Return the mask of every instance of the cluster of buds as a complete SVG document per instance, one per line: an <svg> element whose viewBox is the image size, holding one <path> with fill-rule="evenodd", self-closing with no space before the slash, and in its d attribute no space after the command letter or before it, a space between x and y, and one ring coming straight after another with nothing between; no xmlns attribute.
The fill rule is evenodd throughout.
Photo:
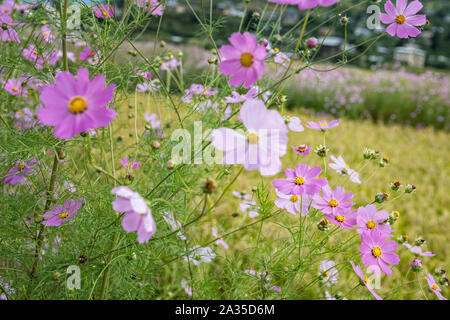
<svg viewBox="0 0 450 320"><path fill-rule="evenodd" d="M398 219L400 215L401 214L397 211L394 211L389 214L388 224L393 225Z"/></svg>
<svg viewBox="0 0 450 320"><path fill-rule="evenodd" d="M410 263L411 267L414 272L420 272L422 269L423 265L421 260L419 259L415 259Z"/></svg>
<svg viewBox="0 0 450 320"><path fill-rule="evenodd" d="M317 228L321 231L325 231L329 230L328 224L328 220L327 219L323 219L317 224Z"/></svg>
<svg viewBox="0 0 450 320"><path fill-rule="evenodd" d="M414 192L416 188L414 185L410 184L408 184L405 188L405 193L409 194Z"/></svg>
<svg viewBox="0 0 450 320"><path fill-rule="evenodd" d="M329 150L326 146L320 145L313 151L318 155L318 156L324 158L322 157L326 157L330 150L330 148Z"/></svg>
<svg viewBox="0 0 450 320"><path fill-rule="evenodd" d="M391 182L390 185L391 190L395 191L399 191L399 190L401 186L401 185L400 181L394 181L396 182Z"/></svg>
<svg viewBox="0 0 450 320"><path fill-rule="evenodd" d="M364 151L364 155L363 153L364 159L372 160L375 160L379 158L379 151L378 151L371 149L366 148Z"/></svg>
<svg viewBox="0 0 450 320"><path fill-rule="evenodd" d="M381 193L377 193L375 196L375 201L376 203L380 203L380 204L384 202L389 198L389 194L383 192Z"/></svg>

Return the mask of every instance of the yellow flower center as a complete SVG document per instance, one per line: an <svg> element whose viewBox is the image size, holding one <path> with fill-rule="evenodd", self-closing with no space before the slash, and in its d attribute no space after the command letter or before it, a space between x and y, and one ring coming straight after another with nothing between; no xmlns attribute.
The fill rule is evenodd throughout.
<svg viewBox="0 0 450 320"><path fill-rule="evenodd" d="M247 135L247 139L250 144L256 144L258 142L259 138L255 133L250 133Z"/></svg>
<svg viewBox="0 0 450 320"><path fill-rule="evenodd" d="M306 148L307 147L303 145L301 146L300 146L297 148L299 152L305 152Z"/></svg>
<svg viewBox="0 0 450 320"><path fill-rule="evenodd" d="M96 53L92 51L89 53L89 57L93 57L95 54Z"/></svg>
<svg viewBox="0 0 450 320"><path fill-rule="evenodd" d="M37 50L35 50L33 51L34 55L37 55L38 54Z"/></svg>
<svg viewBox="0 0 450 320"><path fill-rule="evenodd" d="M394 211L394 213L398 218L400 215L399 211Z"/></svg>
<svg viewBox="0 0 450 320"><path fill-rule="evenodd" d="M85 111L87 107L87 103L85 99L82 97L74 97L69 103L68 107L71 112L75 114L77 114L81 113Z"/></svg>
<svg viewBox="0 0 450 320"><path fill-rule="evenodd" d="M327 123L320 123L321 128L322 127L326 127L327 125Z"/></svg>
<svg viewBox="0 0 450 320"><path fill-rule="evenodd" d="M25 167L24 163L23 162L19 162L17 165L17 169L20 171L22 171Z"/></svg>
<svg viewBox="0 0 450 320"><path fill-rule="evenodd" d="M294 183L297 185L303 185L305 181L305 179L303 177L299 176L300 177L296 177L294 180Z"/></svg>
<svg viewBox="0 0 450 320"><path fill-rule="evenodd" d="M364 275L364 282L367 283L368 283L368 279L366 275Z"/></svg>
<svg viewBox="0 0 450 320"><path fill-rule="evenodd" d="M327 272L325 272L323 273L324 277L328 277L329 275L329 273Z"/></svg>
<svg viewBox="0 0 450 320"><path fill-rule="evenodd" d="M245 67L250 67L253 63L253 56L249 53L246 52L241 55L241 65Z"/></svg>
<svg viewBox="0 0 450 320"><path fill-rule="evenodd" d="M279 52L279 48L274 48L274 50L275 52Z"/></svg>
<svg viewBox="0 0 450 320"><path fill-rule="evenodd" d="M50 35L48 34L50 33L46 32L43 34L47 37Z"/></svg>
<svg viewBox="0 0 450 320"><path fill-rule="evenodd" d="M17 87L13 87L12 90L12 91L17 93L19 91Z"/></svg>
<svg viewBox="0 0 450 320"><path fill-rule="evenodd" d="M7 9L3 9L4 14L5 13L8 13L10 11Z"/></svg>
<svg viewBox="0 0 450 320"><path fill-rule="evenodd" d="M338 205L338 201L335 199L331 199L329 202L329 206L332 207L337 207Z"/></svg>
<svg viewBox="0 0 450 320"><path fill-rule="evenodd" d="M433 290L437 290L440 288L436 285L438 284L433 284L432 288Z"/></svg>
<svg viewBox="0 0 450 320"><path fill-rule="evenodd" d="M401 14L402 15L398 15L395 20L396 23L400 24L404 24L406 20L405 16Z"/></svg>
<svg viewBox="0 0 450 320"><path fill-rule="evenodd" d="M297 202L299 200L297 195L293 195L290 197L290 201L293 202Z"/></svg>
<svg viewBox="0 0 450 320"><path fill-rule="evenodd" d="M63 212L60 214L59 215L60 218L63 219L67 218L69 214L67 213L69 212L64 212L66 211Z"/></svg>
<svg viewBox="0 0 450 320"><path fill-rule="evenodd" d="M340 222L344 222L345 220L345 216L341 215L336 215L335 217L336 221Z"/></svg>
<svg viewBox="0 0 450 320"><path fill-rule="evenodd" d="M382 251L380 247L375 246L375 247L372 248L372 255L376 258L377 258L381 257L382 253Z"/></svg>
<svg viewBox="0 0 450 320"><path fill-rule="evenodd" d="M374 229L376 227L376 223L372 220L371 220L367 222L366 225L369 229Z"/></svg>
<svg viewBox="0 0 450 320"><path fill-rule="evenodd" d="M107 11L104 11L102 12L103 16L106 16L104 17L108 16L108 12Z"/></svg>

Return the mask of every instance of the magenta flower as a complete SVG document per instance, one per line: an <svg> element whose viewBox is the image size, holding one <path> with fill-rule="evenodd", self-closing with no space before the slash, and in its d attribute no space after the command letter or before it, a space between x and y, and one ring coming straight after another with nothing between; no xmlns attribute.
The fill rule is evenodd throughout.
<svg viewBox="0 0 450 320"><path fill-rule="evenodd" d="M29 48L23 50L23 56L28 60L34 64L41 65L45 62L44 61L42 57L39 54L36 47L32 44L27 47Z"/></svg>
<svg viewBox="0 0 450 320"><path fill-rule="evenodd" d="M416 27L426 25L426 15L416 15L423 7L420 1L416 0L412 2L407 6L408 0L396 0L396 8L390 0L385 3L385 6L384 6L386 13L381 13L380 17L382 22L385 24L390 24L385 31L392 36L396 36L402 38L415 37L422 32Z"/></svg>
<svg viewBox="0 0 450 320"><path fill-rule="evenodd" d="M407 243L404 243L403 245L408 248L411 252L417 255L424 256L436 256L431 251L427 251L423 252L421 247L419 246L413 246Z"/></svg>
<svg viewBox="0 0 450 320"><path fill-rule="evenodd" d="M15 166L13 168L9 169L3 181L5 185L15 185L19 183L22 183L23 179L34 171L34 167L33 166L38 162L34 159L32 159L28 161L23 161L19 159L15 162Z"/></svg>
<svg viewBox="0 0 450 320"><path fill-rule="evenodd" d="M356 224L356 210L346 209L348 210L338 213L334 213L326 214L325 217L332 223L344 229L353 229L353 228Z"/></svg>
<svg viewBox="0 0 450 320"><path fill-rule="evenodd" d="M151 212L144 200L139 194L124 186L120 186L111 190L111 193L117 195L117 199L112 202L113 209L118 212L125 213L122 220L122 225L125 231L129 233L137 230L138 240L139 243L144 243L149 241L156 231L156 225Z"/></svg>
<svg viewBox="0 0 450 320"><path fill-rule="evenodd" d="M0 14L9 15L11 14L15 5L15 2L11 0L7 0L2 4L0 4Z"/></svg>
<svg viewBox="0 0 450 320"><path fill-rule="evenodd" d="M53 35L51 30L48 25L45 25L41 27L41 29L42 35L46 43L52 43L55 39L54 35Z"/></svg>
<svg viewBox="0 0 450 320"><path fill-rule="evenodd" d="M301 213L302 216L306 216L309 212L309 210L312 201L312 197L308 195L296 196L298 195L287 195L280 192L276 189L276 193L278 197L274 203L278 208L283 209L294 215L297 215L297 213Z"/></svg>
<svg viewBox="0 0 450 320"><path fill-rule="evenodd" d="M56 77L54 86L49 85L44 87L41 92L41 102L46 106L38 111L38 116L41 122L48 126L55 126L54 135L61 139L69 139L78 134L93 129L108 126L112 120L116 117L116 111L105 107L113 98L115 85L111 85L105 88L105 79L103 75L99 75L91 81L89 79L89 73L87 69L82 68L78 70L78 73L76 81L72 74L66 71L58 73Z"/></svg>
<svg viewBox="0 0 450 320"><path fill-rule="evenodd" d="M432 275L427 271L426 270L426 275L425 279L426 279L430 288L436 295L440 300L449 300L442 296L440 287L437 285Z"/></svg>
<svg viewBox="0 0 450 320"><path fill-rule="evenodd" d="M328 182L326 178L316 178L321 174L322 170L319 166L312 168L305 164L297 165L295 170L287 168L284 172L287 178L288 179L277 179L272 182L275 188L279 191L284 194L291 195L302 195L304 194L313 195L319 192L321 188L327 184Z"/></svg>
<svg viewBox="0 0 450 320"><path fill-rule="evenodd" d="M79 58L79 59L83 61L88 60L88 61L90 64L94 64L97 62L96 55L96 51L91 48L91 47L88 46L80 53Z"/></svg>
<svg viewBox="0 0 450 320"><path fill-rule="evenodd" d="M216 242L217 245L222 245L226 250L227 248L228 250L229 246L223 239L220 239L216 240ZM211 229L213 237L217 238L219 237L217 231L213 226L212 229Z"/></svg>
<svg viewBox="0 0 450 320"><path fill-rule="evenodd" d="M18 79L9 79L6 83L4 87L5 91L9 92L10 94L14 96L18 96L22 95L26 96L27 92L22 86L22 83L24 79L20 78Z"/></svg>
<svg viewBox="0 0 450 320"><path fill-rule="evenodd" d="M359 234L366 232L371 232L374 230L379 230L380 232L390 236L392 231L390 225L384 223L389 219L389 213L384 210L377 211L376 205L370 204L364 207L359 207L357 211L357 226L358 226L357 230Z"/></svg>
<svg viewBox="0 0 450 320"><path fill-rule="evenodd" d="M23 23L13 23L13 20L9 15L0 13L0 37L2 41L2 42L6 42L9 38L12 42L20 43L20 40L17 33L12 27L17 26L22 26L25 24Z"/></svg>
<svg viewBox="0 0 450 320"><path fill-rule="evenodd" d="M130 170L135 170L139 167L140 163L140 161L136 160L133 158L128 159L127 156L124 156L120 161L121 164L125 169Z"/></svg>
<svg viewBox="0 0 450 320"><path fill-rule="evenodd" d="M325 260L320 261L319 272L319 278L322 283L325 283L326 286L329 287L337 283L338 281L338 271L335 267L335 262L330 260Z"/></svg>
<svg viewBox="0 0 450 320"><path fill-rule="evenodd" d="M114 6L109 6L106 4L100 4L92 8L96 17L101 19L114 18L115 13L115 9Z"/></svg>
<svg viewBox="0 0 450 320"><path fill-rule="evenodd" d="M377 266L386 274L390 275L393 271L389 268L388 264L395 265L399 263L400 259L398 255L394 253L398 246L396 242L392 240L386 241L388 236L384 233L378 230L374 230L371 232L364 232L361 236L362 242L360 248L360 252L362 256L362 261L365 266Z"/></svg>
<svg viewBox="0 0 450 320"><path fill-rule="evenodd" d="M308 146L305 144L303 144L297 147L293 146L292 147L293 151L298 154L303 155L309 155L312 148L312 146Z"/></svg>
<svg viewBox="0 0 450 320"><path fill-rule="evenodd" d="M82 205L83 199L80 199L76 201L72 199L68 199L65 203L65 205L59 206L54 207L52 211L44 212L42 224L46 226L59 226L66 222L71 220L75 217Z"/></svg>
<svg viewBox="0 0 450 320"><path fill-rule="evenodd" d="M245 169L250 171L256 169L263 175L273 175L279 172L282 166L280 159L286 152L287 146L287 134L288 130L281 115L275 110L268 110L262 101L252 99L245 102L241 108L240 115L242 121L246 129L246 132L238 131L223 127L212 131L212 135L211 140L214 147L224 152L223 164L243 164Z"/></svg>
<svg viewBox="0 0 450 320"><path fill-rule="evenodd" d="M221 47L219 51L223 59L220 65L220 69L223 74L231 77L228 84L237 87L244 83L244 88L248 88L263 76L264 64L264 59L268 56L265 47L261 44L258 45L256 37L246 31L243 35L239 33L233 33L229 39L231 45L225 45Z"/></svg>
<svg viewBox="0 0 450 320"><path fill-rule="evenodd" d="M327 185L322 188L322 197L318 194L313 196L313 207L319 210L325 214L331 214L335 215L341 213L346 213L350 207L356 203L349 202L353 196L352 192L345 193L345 189L341 187L336 187L333 191L329 185Z"/></svg>
<svg viewBox="0 0 450 320"><path fill-rule="evenodd" d="M321 121L315 122L309 121L306 126L308 128L316 130L320 130L324 131L331 128L338 126L340 122L340 120L333 120L328 123L327 121L323 120Z"/></svg>
<svg viewBox="0 0 450 320"><path fill-rule="evenodd" d="M143 8L149 10L147 11L153 15L157 15L160 16L162 15L163 7L157 0L135 0L134 3L134 4L140 8Z"/></svg>
<svg viewBox="0 0 450 320"><path fill-rule="evenodd" d="M360 267L355 265L354 262L350 260L352 267L355 272L372 295L378 300L384 300L379 296L377 295L371 285L369 280L365 275L361 268Z"/></svg>

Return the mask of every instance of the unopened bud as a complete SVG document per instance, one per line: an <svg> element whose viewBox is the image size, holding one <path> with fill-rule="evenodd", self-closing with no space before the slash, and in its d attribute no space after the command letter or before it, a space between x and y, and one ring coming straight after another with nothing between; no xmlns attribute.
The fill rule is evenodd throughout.
<svg viewBox="0 0 450 320"><path fill-rule="evenodd" d="M209 194L213 193L216 189L217 188L214 180L213 180L208 177L207 177L204 183L202 188L204 193Z"/></svg>
<svg viewBox="0 0 450 320"><path fill-rule="evenodd" d="M414 272L418 272L422 270L422 265L423 267L422 261L419 259L415 259L410 263L411 267Z"/></svg>
<svg viewBox="0 0 450 320"><path fill-rule="evenodd" d="M416 188L414 185L410 184L408 184L405 188L405 193L409 194L414 192Z"/></svg>
<svg viewBox="0 0 450 320"><path fill-rule="evenodd" d="M375 196L375 202L380 203L380 204L384 202L389 198L389 194L385 193L377 193Z"/></svg>
<svg viewBox="0 0 450 320"><path fill-rule="evenodd" d="M161 145L160 142L159 142L155 140L151 142L151 146L155 149L159 149Z"/></svg>
<svg viewBox="0 0 450 320"><path fill-rule="evenodd" d="M398 191L400 189L401 185L402 184L398 181L394 182L391 182L390 184L390 188L394 191Z"/></svg>

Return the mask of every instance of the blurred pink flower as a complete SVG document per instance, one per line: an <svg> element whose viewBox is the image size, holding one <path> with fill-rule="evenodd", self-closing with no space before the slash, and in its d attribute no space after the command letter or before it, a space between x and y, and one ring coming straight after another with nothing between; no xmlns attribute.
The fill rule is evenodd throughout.
<svg viewBox="0 0 450 320"><path fill-rule="evenodd" d="M93 6L93 11L96 17L101 19L114 18L115 14L115 10L114 6L105 4L100 4L94 7Z"/></svg>
<svg viewBox="0 0 450 320"><path fill-rule="evenodd" d="M301 144L303 145L297 146L299 147L291 146L294 152L301 155L309 155L312 148L312 146L308 146L305 144Z"/></svg>
<svg viewBox="0 0 450 320"><path fill-rule="evenodd" d="M68 199L65 203L65 205L59 206L54 207L52 211L45 212L43 216L44 220L42 224L46 226L59 226L66 222L71 220L75 217L82 205L83 199L80 199L76 201L72 199Z"/></svg>
<svg viewBox="0 0 450 320"><path fill-rule="evenodd" d="M411 252L417 255L424 256L436 256L431 251L427 251L423 252L421 247L419 246L413 246L407 243L404 243L403 245L408 248Z"/></svg>
<svg viewBox="0 0 450 320"><path fill-rule="evenodd" d="M316 122L310 121L309 121L306 126L308 128L316 130L322 130L322 131L338 126L340 122L340 120L333 120L328 123L328 122L324 120Z"/></svg>
<svg viewBox="0 0 450 320"><path fill-rule="evenodd" d="M218 239L217 241L216 239L216 243L217 245L221 245L226 249L230 248L229 247L227 243L222 239ZM219 237L217 231L213 226L211 230L213 237L217 238Z"/></svg>
<svg viewBox="0 0 450 320"><path fill-rule="evenodd" d="M426 270L426 275L425 279L426 279L430 288L436 295L440 300L449 300L442 296L440 287L437 285L432 275L427 271Z"/></svg>
<svg viewBox="0 0 450 320"><path fill-rule="evenodd" d="M34 167L33 166L38 162L34 159L32 159L28 161L24 161L20 159L16 160L15 165L13 168L9 169L3 181L5 185L15 185L19 183L23 183L23 179L34 171Z"/></svg>
<svg viewBox="0 0 450 320"><path fill-rule="evenodd" d="M381 297L376 294L374 290L370 284L369 280L364 274L364 273L360 267L355 265L353 261L350 260L352 267L355 272L372 295L378 300L383 300Z"/></svg>
<svg viewBox="0 0 450 320"><path fill-rule="evenodd" d="M128 159L127 155L126 157L125 155L120 161L121 164L125 169L130 170L135 170L139 167L140 163L140 161L136 160L133 158Z"/></svg>

